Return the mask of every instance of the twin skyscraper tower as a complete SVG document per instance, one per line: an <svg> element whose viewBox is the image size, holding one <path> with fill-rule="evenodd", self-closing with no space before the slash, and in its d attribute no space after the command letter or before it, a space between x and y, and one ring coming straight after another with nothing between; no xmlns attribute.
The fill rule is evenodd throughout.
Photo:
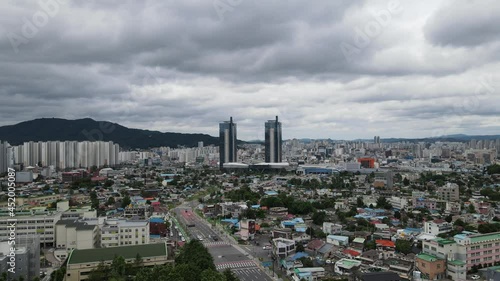
<svg viewBox="0 0 500 281"><path fill-rule="evenodd" d="M220 168L223 168L224 163L233 163L238 162L237 157L237 125L233 121L231 116L229 121L225 121L219 124L219 138ZM282 163L282 129L281 122L278 121L278 115L275 120L268 120L265 124L265 162L270 163Z"/></svg>

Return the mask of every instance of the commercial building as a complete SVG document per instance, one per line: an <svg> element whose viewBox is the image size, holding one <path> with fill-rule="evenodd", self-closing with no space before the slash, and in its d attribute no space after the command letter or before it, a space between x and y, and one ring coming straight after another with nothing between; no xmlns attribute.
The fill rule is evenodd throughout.
<svg viewBox="0 0 500 281"><path fill-rule="evenodd" d="M275 120L268 120L265 124L265 163L282 163L282 124L278 120L278 115Z"/></svg>
<svg viewBox="0 0 500 281"><path fill-rule="evenodd" d="M150 218L150 235L153 235L161 237L165 237L167 234L167 229L164 218L159 217Z"/></svg>
<svg viewBox="0 0 500 281"><path fill-rule="evenodd" d="M224 163L230 163L237 162L237 125L233 121L232 117L230 117L230 120L219 124L219 150L220 160L219 165L222 170Z"/></svg>
<svg viewBox="0 0 500 281"><path fill-rule="evenodd" d="M295 240L288 239L282 238L276 238L272 240L273 251L273 255L276 257L281 258L285 258L294 253L295 251Z"/></svg>
<svg viewBox="0 0 500 281"><path fill-rule="evenodd" d="M256 230L256 224L255 220L246 219L241 221L240 222L240 236L242 240L253 240L255 236Z"/></svg>
<svg viewBox="0 0 500 281"><path fill-rule="evenodd" d="M86 280L91 271L97 268L102 261L105 265L110 265L115 256L122 256L125 260L126 263L132 263L139 255L142 259L143 266L163 265L163 264L174 262L168 259L168 249L166 243L157 243L159 244L139 245L115 247L111 249L107 248L103 248L82 250L75 249L70 254L67 261L66 274L66 281L73 281Z"/></svg>
<svg viewBox="0 0 500 281"><path fill-rule="evenodd" d="M100 230L101 247L105 248L110 247L114 247L126 245L136 245L149 244L150 236L149 221L146 220L142 221L130 221L122 219L107 219L104 223Z"/></svg>
<svg viewBox="0 0 500 281"><path fill-rule="evenodd" d="M358 158L358 162L359 162L362 168L374 168L375 166L375 159L373 158Z"/></svg>

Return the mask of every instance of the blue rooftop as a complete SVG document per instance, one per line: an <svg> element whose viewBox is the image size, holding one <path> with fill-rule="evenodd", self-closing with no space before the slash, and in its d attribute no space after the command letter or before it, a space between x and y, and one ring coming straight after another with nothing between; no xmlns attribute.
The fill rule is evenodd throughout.
<svg viewBox="0 0 500 281"><path fill-rule="evenodd" d="M239 223L238 219L222 219L221 222L231 223L233 226L238 227L239 227Z"/></svg>
<svg viewBox="0 0 500 281"><path fill-rule="evenodd" d="M159 175L162 177L173 177L179 175L177 174L171 174L167 173L163 173Z"/></svg>
<svg viewBox="0 0 500 281"><path fill-rule="evenodd" d="M297 253L290 257L290 259L294 261L301 258L306 257L307 257L310 255L304 252L297 252Z"/></svg>
<svg viewBox="0 0 500 281"><path fill-rule="evenodd" d="M277 195L278 195L278 192L274 191L266 191L265 194L270 196Z"/></svg>
<svg viewBox="0 0 500 281"><path fill-rule="evenodd" d="M152 223L164 223L165 221L161 218L151 218L150 221Z"/></svg>

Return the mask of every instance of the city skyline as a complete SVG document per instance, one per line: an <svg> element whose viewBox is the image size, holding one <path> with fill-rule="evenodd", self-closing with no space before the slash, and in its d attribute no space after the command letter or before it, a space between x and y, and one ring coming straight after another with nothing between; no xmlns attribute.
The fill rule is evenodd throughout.
<svg viewBox="0 0 500 281"><path fill-rule="evenodd" d="M262 117L279 115L288 128L282 138L316 138L350 139L369 138L374 135L409 138L455 134L490 135L500 131L499 71L500 27L497 15L500 11L500 3L488 1L446 1L419 3L412 1L330 1L288 3L285 8L280 1L269 1L264 4L242 1L222 11L209 2L166 3L158 1L115 3L111 5L99 1L69 2L50 9L36 2L5 1L0 4L0 14L4 20L0 42L0 58L4 63L0 93L0 126L43 117L54 117L74 119L87 117L119 123L129 127L164 131L205 133L216 136L217 130L212 124L230 116L238 116L240 139L264 139L261 124ZM47 14L47 22L37 22L33 15Z"/></svg>

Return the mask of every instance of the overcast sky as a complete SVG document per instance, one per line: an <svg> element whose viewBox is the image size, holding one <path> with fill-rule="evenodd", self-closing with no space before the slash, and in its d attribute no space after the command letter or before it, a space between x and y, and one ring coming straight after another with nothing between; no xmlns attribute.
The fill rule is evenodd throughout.
<svg viewBox="0 0 500 281"><path fill-rule="evenodd" d="M264 122L279 114L283 128L283 138L320 138L347 139L380 137L426 137L460 133L471 134L500 134L500 2L493 0L422 1L358 0L293 1L207 0L158 1L44 0L5 0L0 3L0 126L42 117L83 118L112 121L129 127L164 131L218 134L218 123L232 116L238 125L238 137L245 140L263 139Z"/></svg>

